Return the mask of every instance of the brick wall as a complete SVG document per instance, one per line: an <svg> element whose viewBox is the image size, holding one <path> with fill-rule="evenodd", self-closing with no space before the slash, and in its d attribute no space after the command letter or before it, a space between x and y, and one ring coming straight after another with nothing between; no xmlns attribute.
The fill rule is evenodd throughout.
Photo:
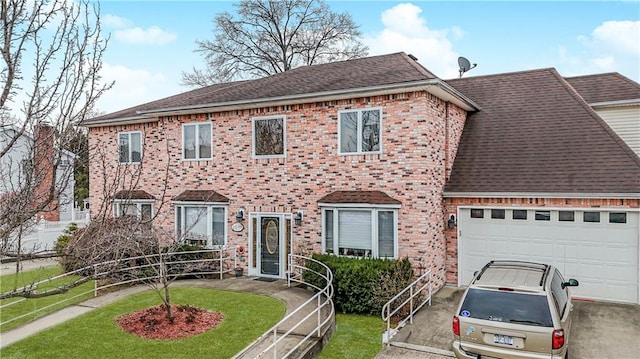
<svg viewBox="0 0 640 359"><path fill-rule="evenodd" d="M606 208L640 208L640 200L636 199L617 199L595 198L532 198L444 198L445 214L445 221L449 214L454 214L458 213L458 207L463 206L490 206L521 207L586 208L597 207ZM446 240L446 282L456 284L458 279L458 266L457 229L447 229L445 230Z"/></svg>
<svg viewBox="0 0 640 359"><path fill-rule="evenodd" d="M48 221L60 221L60 216L57 193L52 193L54 190L56 170L54 164L54 141L55 131L52 126L45 124L38 124L35 128L35 138L33 164L34 175L33 179L35 187L31 202L34 206L39 207L45 203L48 203L38 214L38 218L43 218Z"/></svg>
<svg viewBox="0 0 640 359"><path fill-rule="evenodd" d="M229 227L234 220L233 215L240 207L247 212L286 212L305 211L303 225L293 227L294 251L321 251L321 210L316 202L323 196L337 190L379 190L402 202L399 212L399 257L408 256L418 268L433 269L437 283L444 284L445 268L445 247L442 193L446 174L450 171L466 116L466 112L425 92L413 92L405 94L216 113L161 117L158 122L132 125L91 128L89 133L91 153L90 170L90 196L92 215L101 207L111 211L106 199L119 189L142 189L156 197L155 209L162 208L158 220L165 229L174 231L174 211L170 200L186 189L211 189L229 198ZM338 110L372 108L382 108L382 154L349 156L338 156ZM252 159L252 118L269 115L286 115L286 159ZM213 124L213 161L181 161L182 123L206 122L209 115ZM117 165L118 132L142 130L144 141L142 165ZM229 245L247 245L249 231L235 232L228 230Z"/></svg>

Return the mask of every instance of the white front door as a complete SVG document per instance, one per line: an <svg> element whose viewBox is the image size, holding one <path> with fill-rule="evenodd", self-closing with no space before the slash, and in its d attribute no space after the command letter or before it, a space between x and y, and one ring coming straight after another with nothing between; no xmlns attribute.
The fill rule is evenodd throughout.
<svg viewBox="0 0 640 359"><path fill-rule="evenodd" d="M291 230L291 214L285 213L250 213L250 258L249 275L272 278L284 278L287 270L287 256L290 252Z"/></svg>

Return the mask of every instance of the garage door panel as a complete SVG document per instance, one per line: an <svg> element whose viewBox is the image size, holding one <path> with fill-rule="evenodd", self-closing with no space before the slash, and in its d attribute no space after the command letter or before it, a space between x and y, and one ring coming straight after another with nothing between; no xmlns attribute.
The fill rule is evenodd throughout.
<svg viewBox="0 0 640 359"><path fill-rule="evenodd" d="M638 212L627 212L627 224L608 223L609 217L607 211L601 211L601 223L582 223L582 212L575 211L575 222L558 222L558 211L551 211L551 221L534 221L531 209L527 220L513 220L511 209L506 210L506 219L471 219L469 209L461 209L459 220L459 267L460 283L466 285L472 278L473 272L478 270L490 260L523 260L550 263L559 268L566 278L574 278L580 280L580 286L572 289L573 295L586 298L603 299L638 303Z"/></svg>

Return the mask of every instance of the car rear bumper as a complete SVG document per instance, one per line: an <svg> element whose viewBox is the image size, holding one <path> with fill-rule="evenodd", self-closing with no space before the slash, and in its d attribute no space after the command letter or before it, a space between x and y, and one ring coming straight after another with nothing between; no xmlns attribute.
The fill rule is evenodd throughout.
<svg viewBox="0 0 640 359"><path fill-rule="evenodd" d="M496 348L497 349L482 347L482 348L470 345L462 347L459 341L453 341L453 351L457 359L489 359L493 358L516 359L566 359L566 349L563 349L561 354L545 354L521 351L507 350ZM476 353L485 353L481 356Z"/></svg>

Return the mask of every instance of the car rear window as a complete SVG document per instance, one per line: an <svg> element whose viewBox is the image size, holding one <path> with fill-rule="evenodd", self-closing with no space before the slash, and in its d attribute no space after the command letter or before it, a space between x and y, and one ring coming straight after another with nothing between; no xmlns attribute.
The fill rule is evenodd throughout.
<svg viewBox="0 0 640 359"><path fill-rule="evenodd" d="M468 317L480 319L511 323L549 327L553 326L549 305L546 296L513 292L509 291L489 290L470 288L461 307L459 315L463 317Z"/></svg>

